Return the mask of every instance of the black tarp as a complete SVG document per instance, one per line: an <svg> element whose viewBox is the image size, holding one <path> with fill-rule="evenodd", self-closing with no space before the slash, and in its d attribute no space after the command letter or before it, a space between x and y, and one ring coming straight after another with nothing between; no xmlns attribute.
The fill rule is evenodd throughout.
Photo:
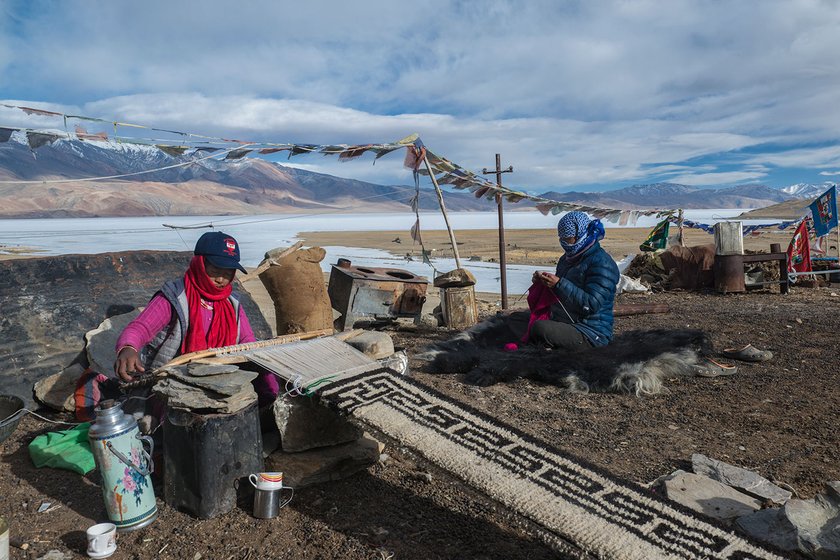
<svg viewBox="0 0 840 560"><path fill-rule="evenodd" d="M29 406L33 403L32 386L37 380L62 370L72 364L86 360L84 334L99 325L105 318L125 313L139 306L144 306L165 281L183 276L193 253L186 252L131 251L127 252L0 260L0 393L21 396ZM248 293L238 283L233 289L238 293L257 338L270 338L270 327Z"/></svg>

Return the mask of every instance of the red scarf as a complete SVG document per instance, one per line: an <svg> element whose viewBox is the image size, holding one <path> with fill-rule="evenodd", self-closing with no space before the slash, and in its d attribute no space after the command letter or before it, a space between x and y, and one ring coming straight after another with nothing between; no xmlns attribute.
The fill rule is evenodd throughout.
<svg viewBox="0 0 840 560"><path fill-rule="evenodd" d="M204 256L193 256L184 278L188 307L189 326L187 332L182 341L181 352L185 353L237 344L237 323L233 306L229 300L232 290L232 283L220 290L213 283L205 271ZM201 309L201 298L214 303L213 312L210 327L206 335L204 331Z"/></svg>

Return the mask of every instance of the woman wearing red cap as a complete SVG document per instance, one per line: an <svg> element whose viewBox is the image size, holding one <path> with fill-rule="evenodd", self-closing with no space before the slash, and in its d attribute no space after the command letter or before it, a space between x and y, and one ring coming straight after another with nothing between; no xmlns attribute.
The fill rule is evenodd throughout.
<svg viewBox="0 0 840 560"><path fill-rule="evenodd" d="M114 367L115 372L122 380L131 381L133 373L154 369L185 353L255 341L255 337L244 310L232 290L232 283L237 269L246 272L240 263L239 245L233 237L222 232L209 232L202 235L196 243L193 257L183 278L166 282L151 300L145 310L123 330L116 344L117 358ZM261 405L274 400L279 390L277 380L271 373L264 372L254 381Z"/></svg>

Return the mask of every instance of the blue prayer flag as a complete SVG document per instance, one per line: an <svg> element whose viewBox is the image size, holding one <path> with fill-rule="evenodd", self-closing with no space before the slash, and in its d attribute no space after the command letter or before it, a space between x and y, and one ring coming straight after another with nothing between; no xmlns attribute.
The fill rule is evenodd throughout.
<svg viewBox="0 0 840 560"><path fill-rule="evenodd" d="M829 234L830 230L838 225L837 207L836 198L836 186L833 186L812 202L809 206L812 214L816 236L819 237Z"/></svg>

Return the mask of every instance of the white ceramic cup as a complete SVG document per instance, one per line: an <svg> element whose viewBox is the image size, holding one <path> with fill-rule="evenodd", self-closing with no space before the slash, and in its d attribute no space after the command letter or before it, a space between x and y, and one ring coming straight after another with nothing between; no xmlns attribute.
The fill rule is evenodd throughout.
<svg viewBox="0 0 840 560"><path fill-rule="evenodd" d="M262 490L275 490L283 488L283 472L264 472L262 473L250 474L248 478L252 485L256 488Z"/></svg>
<svg viewBox="0 0 840 560"><path fill-rule="evenodd" d="M116 548L116 525L112 523L99 523L88 528L86 532L88 544L87 554L101 555Z"/></svg>

